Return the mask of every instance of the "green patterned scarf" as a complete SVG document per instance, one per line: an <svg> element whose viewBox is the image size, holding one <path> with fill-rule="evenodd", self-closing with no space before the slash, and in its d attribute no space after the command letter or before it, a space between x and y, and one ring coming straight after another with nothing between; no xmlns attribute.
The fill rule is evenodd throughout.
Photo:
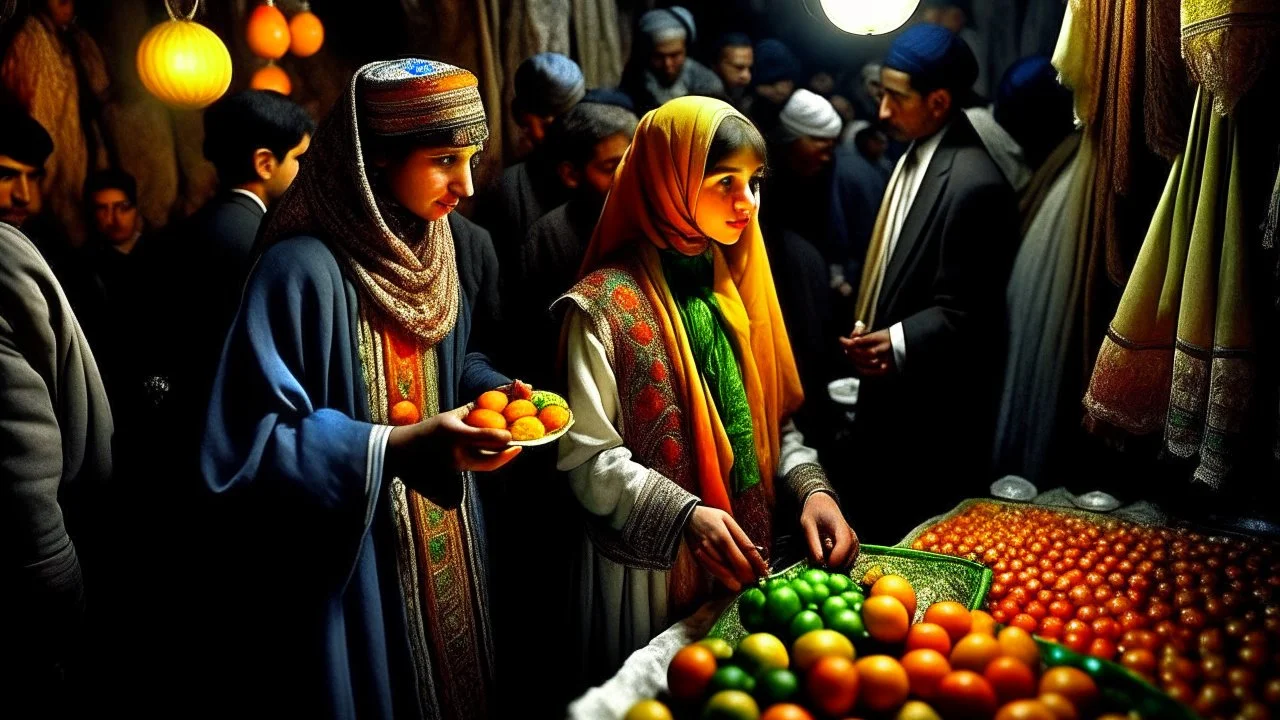
<svg viewBox="0 0 1280 720"><path fill-rule="evenodd" d="M713 271L710 250L702 254L690 257L673 252L660 252L666 280L679 309L680 318L688 337L695 362L710 390L733 451L734 461L731 471L732 490L736 496L761 482L750 409L734 347L725 331L721 314L713 290Z"/></svg>

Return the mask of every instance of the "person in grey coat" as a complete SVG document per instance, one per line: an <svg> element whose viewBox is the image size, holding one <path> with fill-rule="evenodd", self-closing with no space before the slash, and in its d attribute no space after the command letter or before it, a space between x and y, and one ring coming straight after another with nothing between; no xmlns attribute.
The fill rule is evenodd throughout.
<svg viewBox="0 0 1280 720"><path fill-rule="evenodd" d="M76 537L85 527L81 512L110 474L113 424L107 397L89 345L57 279L35 245L15 227L0 222L0 589L0 716L18 717L69 714L76 708L77 671L81 670L87 642L85 625L86 589Z"/></svg>

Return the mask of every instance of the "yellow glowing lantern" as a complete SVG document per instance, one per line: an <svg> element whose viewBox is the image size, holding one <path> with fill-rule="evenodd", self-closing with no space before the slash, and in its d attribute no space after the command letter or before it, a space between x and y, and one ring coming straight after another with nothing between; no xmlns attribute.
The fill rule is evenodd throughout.
<svg viewBox="0 0 1280 720"><path fill-rule="evenodd" d="M293 16L289 22L289 28L291 41L290 52L297 57L308 57L318 52L324 41L324 27L318 17L304 4L304 9Z"/></svg>
<svg viewBox="0 0 1280 720"><path fill-rule="evenodd" d="M284 95L289 95L291 91L291 82L287 73L280 67L272 63L269 63L254 73L249 83L252 89L276 91Z"/></svg>
<svg viewBox="0 0 1280 720"><path fill-rule="evenodd" d="M207 106L223 95L229 86L232 73L231 57L224 43L215 33L191 19L195 15L196 3L186 18L176 18L170 8L170 19L152 28L141 40L136 57L138 73L145 88L165 104L182 109L199 109Z"/></svg>
<svg viewBox="0 0 1280 720"><path fill-rule="evenodd" d="M821 7L828 18L836 27L851 34L868 35L877 35L890 32L898 28L912 16L919 4L919 0L821 0Z"/></svg>
<svg viewBox="0 0 1280 720"><path fill-rule="evenodd" d="M246 28L246 38L249 48L255 55L268 59L280 59L290 48L290 32L289 23L279 9L275 7L273 0L268 0L264 4L257 6L250 14Z"/></svg>

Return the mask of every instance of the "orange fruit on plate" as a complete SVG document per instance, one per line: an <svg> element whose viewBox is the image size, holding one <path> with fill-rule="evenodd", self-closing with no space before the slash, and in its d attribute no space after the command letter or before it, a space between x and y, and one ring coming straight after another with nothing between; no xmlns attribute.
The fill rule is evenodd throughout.
<svg viewBox="0 0 1280 720"><path fill-rule="evenodd" d="M906 651L928 648L936 651L944 656L949 656L952 648L952 640L946 629L939 625L926 621L910 626L907 636L905 646Z"/></svg>
<svg viewBox="0 0 1280 720"><path fill-rule="evenodd" d="M950 656L950 663L954 669L971 671L980 675L989 663L1001 654L999 642L993 637L983 634L971 633L960 640L954 647Z"/></svg>
<svg viewBox="0 0 1280 720"><path fill-rule="evenodd" d="M928 700L933 698L936 692L936 687L943 677L951 672L950 664L944 655L934 649L922 648L909 651L903 657L901 663L908 676L910 691L915 696Z"/></svg>
<svg viewBox="0 0 1280 720"><path fill-rule="evenodd" d="M909 618L914 618L917 602L916 594L913 587L907 579L899 575L888 574L883 576L876 581L869 592L869 597L873 597L885 595L897 598L907 610Z"/></svg>
<svg viewBox="0 0 1280 720"><path fill-rule="evenodd" d="M983 676L968 670L956 670L944 677L938 684L935 705L941 715L949 720L985 719L994 716L998 706L997 696L990 684Z"/></svg>
<svg viewBox="0 0 1280 720"><path fill-rule="evenodd" d="M886 712L897 708L905 702L910 692L910 683L907 671L896 659L887 655L872 655L859 660L856 664L859 687L858 703L860 707L875 712Z"/></svg>
<svg viewBox="0 0 1280 720"><path fill-rule="evenodd" d="M704 694L717 668L716 658L710 649L701 645L693 644L683 648L674 655L668 667L668 689L673 698L682 701L697 701Z"/></svg>
<svg viewBox="0 0 1280 720"><path fill-rule="evenodd" d="M465 423L473 427L491 429L507 429L507 423L502 414L491 410L480 408L476 408L469 413L464 420Z"/></svg>
<svg viewBox="0 0 1280 720"><path fill-rule="evenodd" d="M490 410L501 413L505 409L509 402L505 393L499 390L490 390L480 395L476 402L476 407Z"/></svg>
<svg viewBox="0 0 1280 720"><path fill-rule="evenodd" d="M960 603L953 601L941 601L933 604L926 610L923 621L927 623L934 623L946 629L952 643L957 642L971 631L973 622L969 609Z"/></svg>
<svg viewBox="0 0 1280 720"><path fill-rule="evenodd" d="M860 679L859 674L853 662L841 656L827 656L819 659L805 675L805 685L812 707L827 715L834 716L842 716L851 710L858 698Z"/></svg>
<svg viewBox="0 0 1280 720"><path fill-rule="evenodd" d="M1085 672L1077 668L1065 666L1048 669L1041 678L1039 688L1041 695L1051 693L1063 696L1077 709L1088 708L1098 696L1099 691L1093 679Z"/></svg>
<svg viewBox="0 0 1280 720"><path fill-rule="evenodd" d="M1037 693L1036 679L1032 670L1018 659L1008 656L1001 656L991 661L987 666L983 675L995 691L999 700L1005 703L1016 700L1034 697Z"/></svg>
<svg viewBox="0 0 1280 720"><path fill-rule="evenodd" d="M1012 657L1020 661L1029 668L1038 668L1040 664L1040 657L1039 648L1030 634L1026 631L1020 628L1010 626L1002 629L997 636L1001 655Z"/></svg>
<svg viewBox="0 0 1280 720"><path fill-rule="evenodd" d="M520 418L527 417L536 416L538 412L536 407L531 401L523 399L518 399L509 403L501 413L508 423L513 423Z"/></svg>
<svg viewBox="0 0 1280 720"><path fill-rule="evenodd" d="M862 620L869 634L878 641L889 643L898 643L905 639L909 631L910 616L903 604L897 598L887 595L866 598L862 610Z"/></svg>
<svg viewBox="0 0 1280 720"><path fill-rule="evenodd" d="M546 431L544 427L537 417L529 416L519 418L513 422L509 429L513 440L518 441L528 441L540 439L546 435Z"/></svg>
<svg viewBox="0 0 1280 720"><path fill-rule="evenodd" d="M541 422L548 432L554 432L560 429L568 422L569 416L569 411L565 408L558 405L547 405L538 413L538 418Z"/></svg>

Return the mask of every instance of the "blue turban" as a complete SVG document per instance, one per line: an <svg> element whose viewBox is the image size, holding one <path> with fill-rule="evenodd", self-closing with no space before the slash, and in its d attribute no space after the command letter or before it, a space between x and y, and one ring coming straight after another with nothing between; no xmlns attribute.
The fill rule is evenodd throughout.
<svg viewBox="0 0 1280 720"><path fill-rule="evenodd" d="M894 40L883 63L884 67L910 74L913 88L946 89L956 93L970 91L978 75L978 64L972 51L962 39L944 27L932 24L922 23L910 27Z"/></svg>
<svg viewBox="0 0 1280 720"><path fill-rule="evenodd" d="M799 60L783 42L775 39L767 39L760 42L754 47L753 58L753 82L757 85L768 85L784 80L798 80L801 69Z"/></svg>
<svg viewBox="0 0 1280 720"><path fill-rule="evenodd" d="M582 71L576 62L559 53L543 52L525 59L516 70L514 77L515 100L513 109L519 112L526 112L540 116L559 116L577 104L585 94L585 79Z"/></svg>

